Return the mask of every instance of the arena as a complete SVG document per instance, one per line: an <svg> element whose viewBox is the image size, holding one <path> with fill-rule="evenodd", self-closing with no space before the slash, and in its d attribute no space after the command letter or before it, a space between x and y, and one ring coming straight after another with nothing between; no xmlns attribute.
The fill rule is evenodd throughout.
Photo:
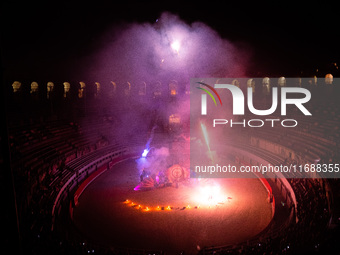
<svg viewBox="0 0 340 255"><path fill-rule="evenodd" d="M202 179L204 186L209 185L216 187L216 182L221 186L221 191L226 193L224 198L214 203L214 197L209 201L208 194L206 190L206 199L202 193L202 183L195 185L186 184L180 185L177 189L173 187L136 193L133 189L138 180L138 173L134 160L129 160L116 165L98 178L89 186L79 199L79 206L74 211L74 219L76 227L90 238L100 243L149 250L162 250L167 254L178 254L182 251L193 253L197 252L197 247L217 246L243 242L255 236L265 229L272 219L272 209L268 201L268 193L257 179L247 179L237 180L229 179L216 181L211 185L207 179ZM112 232L113 228L119 230Z"/></svg>
<svg viewBox="0 0 340 255"><path fill-rule="evenodd" d="M1 130L0 173L3 231L0 247L7 254L39 255L52 254L172 255L187 254L339 254L340 220L339 164L340 160L340 83L335 51L329 52L333 42L327 39L318 58L313 58L305 52L312 48L285 35L280 27L254 33L264 24L278 22L277 17L263 11L255 13L251 7L245 14L243 8L231 13L230 27L218 17L226 17L224 8L180 4L186 11L183 19L177 13L155 7L155 3L127 3L119 5L88 6L83 14L79 5L69 3L68 7L56 4L45 13L40 7L31 13L16 7L5 15L14 27L5 29L5 60L1 114L5 128ZM250 95L252 107L245 108L241 99L234 100L231 90ZM292 101L279 104L272 101L287 91L291 92L285 98ZM308 35L304 40L314 46L321 39ZM277 58L267 43L275 49L274 41L281 45ZM245 26L239 26L240 15L244 15ZM244 36L250 40L251 47L243 41ZM300 37L300 27L291 21L292 29L298 27ZM263 24L256 20L265 16ZM297 45L302 47L289 53ZM222 90L224 83L230 90ZM205 15L208 8L212 15Z"/></svg>
<svg viewBox="0 0 340 255"><path fill-rule="evenodd" d="M204 144L195 139L189 139L189 124L183 121L185 115L176 113L170 105L189 97L187 92L178 90L175 95L167 95L167 89L155 94L152 90L147 95L130 94L130 98L138 99L121 104L117 115L117 107L113 107L114 111L103 110L108 92L92 96L91 105L97 104L96 110L91 113L87 112L83 99L75 94L71 100L62 96L66 91L56 91L52 100L60 105L56 114L28 118L11 115L10 122L11 154L19 208L19 214L25 250L44 254L53 250L58 254L69 250L73 254L95 253L100 254L207 254L240 254L269 252L315 252L335 249L330 243L336 235L337 216L337 179L320 179L315 171L311 177L297 172L288 174L283 171L268 172L250 171L246 179L239 176L213 176L222 178L209 178L212 173L190 172L190 143L197 144L196 149L207 150ZM336 143L331 138L337 137L336 121L337 107L328 100L328 113L320 112L312 105L314 115L324 116L319 125L305 121L304 117L295 116L299 121L299 128L282 133L278 127L261 129L246 128L246 133L231 129L226 133L227 140L222 140L220 136L215 136L222 144L210 137L211 155L237 170L268 164L278 169L310 162L337 162ZM10 100L35 100L34 95L12 90ZM158 101L167 102L167 108L159 108L146 118L150 100L156 105ZM135 126L140 132L130 132L131 120L144 119ZM330 88L330 100L337 91L335 86ZM326 85L317 85L309 89L318 90ZM64 112L63 105L70 107L73 111ZM40 108L47 101L36 101ZM310 133L302 133L301 129L308 129ZM322 133L325 128L329 130L326 136ZM308 146L308 150L302 149L302 144ZM140 110L127 113L132 108ZM31 104L30 112L37 105ZM205 140L202 132L201 139Z"/></svg>

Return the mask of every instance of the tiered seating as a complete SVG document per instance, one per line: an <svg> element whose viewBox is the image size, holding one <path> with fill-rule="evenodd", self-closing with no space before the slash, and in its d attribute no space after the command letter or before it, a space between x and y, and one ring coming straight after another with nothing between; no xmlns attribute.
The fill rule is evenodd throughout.
<svg viewBox="0 0 340 255"><path fill-rule="evenodd" d="M326 125L312 122L306 118L298 119L298 128L285 128L278 126L274 128L265 126L260 129L255 129L247 128L251 136L261 138L285 147L294 151L298 154L303 155L306 160L305 163L326 158L339 150L339 145L338 140L333 135L339 135L337 131L337 126L331 126L329 120Z"/></svg>
<svg viewBox="0 0 340 255"><path fill-rule="evenodd" d="M74 123L60 123L59 127L55 125L45 125L45 132L51 134L48 138L32 143L33 147L19 146L16 148L25 159L21 160L24 165L26 160L30 159L30 155L34 155L35 160L31 159L32 163L26 163L32 165L32 169L26 171L20 168L20 163L15 164L15 169L18 174L28 174L35 168L37 176L33 176L38 180L35 186L29 186L31 189L31 199L27 203L27 209L22 209L22 217L26 217L24 222L29 225L24 227L26 232L24 234L27 247L30 248L34 247L34 252L43 253L49 251L53 247L58 253L68 248L74 254L87 254L91 250L106 252L106 248L84 242L82 238L82 242L76 242L68 240L56 242L52 239L48 239L51 235L51 209L55 200L63 186L68 180L82 169L103 156L124 149L114 140L110 143L102 141L106 134L110 133L113 123L109 121L102 121L98 120L98 122L84 122L81 126ZM112 252L114 254L149 254L149 251L128 249L115 248ZM59 160L56 170L43 164L45 157L50 161L56 160L53 155ZM146 139L139 136L135 139L132 139L131 146L145 144ZM60 152L67 151L69 146L76 157L66 161L66 157ZM129 137L122 137L117 140L121 140L128 144ZM152 251L152 254L160 254L160 251ZM59 135L58 129L63 134L61 139ZM13 143L16 142L13 136ZM38 244L32 246L32 243Z"/></svg>
<svg viewBox="0 0 340 255"><path fill-rule="evenodd" d="M94 246L82 242L73 243L68 240L53 239L50 232L51 212L52 204L64 184L83 167L105 154L121 148L118 144L129 146L144 145L150 135L121 135L112 134L116 130L114 118L108 117L88 119L80 123L56 120L47 123L17 122L21 125L11 126L10 135L12 159L15 178L20 216L23 223L25 242L39 243L29 247L42 248L46 250L32 251L41 254L47 254L54 249L59 253L67 251L73 254L91 253L93 249L107 251L101 247ZM289 179L298 202L297 213L298 222L288 227L284 226L278 231L265 234L256 239L240 245L201 250L206 254L217 252L225 254L274 253L304 252L305 247L309 250L317 250L329 216L328 196L322 183L314 180L296 179ZM313 105L309 107L313 115L313 119L303 116L297 111L290 117L298 120L299 124L298 128L269 127L257 128L246 128L246 132L239 134L262 139L289 149L304 157L304 160L311 162L317 158L326 163L330 160L338 161L340 153L340 107L335 103L330 102L330 105ZM233 145L243 149L275 165L287 162L282 155L250 145L244 141ZM155 142L167 143L168 137L164 138L162 134L156 134L154 138ZM115 250L113 254L134 253L129 250ZM276 201L278 206L283 201ZM141 250L135 253L144 254Z"/></svg>
<svg viewBox="0 0 340 255"><path fill-rule="evenodd" d="M288 179L294 191L297 201L297 215L298 222L276 233L269 233L269 235L260 236L259 239L235 246L219 247L215 247L203 250L201 254L237 254L288 253L295 254L316 252L320 250L322 245L326 245L329 235L325 234L327 229L327 225L331 217L332 213L329 209L332 203L332 192L324 187L332 184L333 180L328 181L320 179ZM246 128L250 137L255 137L278 145L289 149L302 156L306 162L298 162L301 164L309 162L314 162L317 158L321 163L330 161L338 163L340 156L340 134L339 129L340 123L339 106L330 102L330 105L318 108L317 105L311 105L314 119L296 114L289 117L298 120L298 128L283 128L277 125L275 128L265 127L258 129ZM274 165L292 163L292 159L288 159L279 154L276 154L271 151L248 145L246 143L240 146L251 153L264 159ZM274 118L279 119L276 115L267 118ZM336 190L336 186L332 185L332 189ZM331 245L329 249L333 249Z"/></svg>
<svg viewBox="0 0 340 255"><path fill-rule="evenodd" d="M51 213L49 209L55 195L62 185L70 176L71 172L66 170L64 165L76 158L109 145L109 141L105 139L105 129L110 129L112 124L102 122L95 126L92 122L91 125L95 128L89 129L86 125L80 126L74 123L69 123L61 121L53 121L43 125L39 124L12 128L10 130L11 152L12 152L14 176L17 184L18 204L20 208L20 218L26 218L28 213L32 219L30 228L34 229L37 222L47 222L45 218L49 218ZM39 232L41 232L41 226L39 226Z"/></svg>
<svg viewBox="0 0 340 255"><path fill-rule="evenodd" d="M285 254L301 254L315 252L320 249L320 243L327 238L324 234L326 230L328 222L331 216L325 189L326 182L322 180L306 179L288 179L295 193L298 204L297 213L298 222L292 224L288 226L284 225L284 222L277 222L283 227L277 227L261 234L254 239L238 245L234 245L219 247L211 247L201 250L200 254ZM281 159L266 150L262 150L245 144L234 145L257 155L274 165L278 163ZM276 201L276 211L285 206L284 201Z"/></svg>

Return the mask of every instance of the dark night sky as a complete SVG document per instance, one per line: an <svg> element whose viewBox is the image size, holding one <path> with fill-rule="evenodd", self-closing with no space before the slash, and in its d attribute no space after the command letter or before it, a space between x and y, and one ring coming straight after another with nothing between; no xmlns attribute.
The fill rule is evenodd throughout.
<svg viewBox="0 0 340 255"><path fill-rule="evenodd" d="M336 21L336 5L323 1L319 3L309 2L307 7L295 4L266 2L254 2L250 4L244 1L203 1L195 2L173 1L165 3L161 1L150 1L146 3L133 1L112 2L84 1L82 3L44 2L33 3L29 1L21 4L15 2L3 5L2 12L1 46L4 72L7 79L54 79L61 76L63 80L70 78L77 79L75 70L85 64L84 59L93 52L98 45L98 38L114 26L118 27L130 22L154 22L164 10L178 15L182 19L188 22L201 21L218 31L221 36L243 47L250 48L252 53L252 63L249 67L248 74L255 76L297 76L303 71L302 76L316 75L315 70L319 68L319 77L330 71L337 76L334 68L330 64L339 61L339 52L338 47L339 30Z"/></svg>

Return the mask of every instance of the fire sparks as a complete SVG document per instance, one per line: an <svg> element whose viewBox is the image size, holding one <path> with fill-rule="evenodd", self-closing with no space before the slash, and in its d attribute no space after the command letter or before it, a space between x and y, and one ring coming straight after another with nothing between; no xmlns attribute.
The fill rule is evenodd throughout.
<svg viewBox="0 0 340 255"><path fill-rule="evenodd" d="M154 207L150 206L142 205L138 203L133 202L130 200L126 199L126 200L122 202L127 205L140 211L146 212L153 211L182 211L190 209L200 209L201 205L199 204L195 206L188 204L185 206L180 207L170 206L172 205L162 206L158 205ZM203 208L212 208L212 205L218 206L227 205L220 201L215 204L214 205L213 201L208 198L209 202L210 203L204 203L207 205ZM228 202L230 202L231 197L228 197ZM207 189L204 189L204 193L206 193ZM214 195L218 198L215 202L218 200L219 196L216 196L216 194ZM211 190L215 190L217 193L217 188ZM209 191L208 194L210 194Z"/></svg>

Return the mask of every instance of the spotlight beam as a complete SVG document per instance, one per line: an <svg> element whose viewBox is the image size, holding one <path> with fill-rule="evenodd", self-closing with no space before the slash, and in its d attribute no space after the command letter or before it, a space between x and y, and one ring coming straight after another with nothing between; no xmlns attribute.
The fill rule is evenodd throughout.
<svg viewBox="0 0 340 255"><path fill-rule="evenodd" d="M206 126L202 123L201 122L201 127L205 140L206 143L208 148L209 152L211 152L209 144L209 140L207 131Z"/></svg>

